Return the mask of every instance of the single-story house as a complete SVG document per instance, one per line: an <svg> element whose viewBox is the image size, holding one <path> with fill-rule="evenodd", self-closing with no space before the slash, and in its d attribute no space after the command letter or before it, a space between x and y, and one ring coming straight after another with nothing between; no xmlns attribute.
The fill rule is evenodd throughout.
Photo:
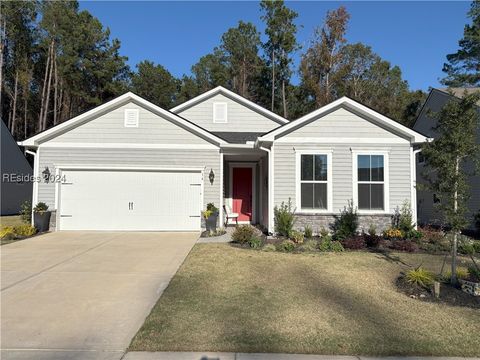
<svg viewBox="0 0 480 360"><path fill-rule="evenodd" d="M54 181L35 183L33 202L44 201L55 211L56 230L102 230L199 231L202 225L200 213L210 202L220 208L220 219L224 219L224 204L228 211L239 213L239 222L258 224L274 232L274 207L291 199L296 211L298 229L310 224L314 230L327 227L351 199L358 210L362 227L374 224L381 230L389 225L391 214L405 201L411 202L415 213L415 172L414 149L426 140L425 136L398 123L351 99L343 97L295 121L289 121L222 87L218 87L167 111L132 93L128 93L26 140L20 144L36 152L34 172L38 174L47 171L58 176Z"/></svg>
<svg viewBox="0 0 480 360"><path fill-rule="evenodd" d="M31 201L32 197L32 183L30 178L32 175L32 168L10 132L4 122L0 120L1 124L1 147L0 151L1 157L1 183L0 202L1 204L0 215L17 215L21 210L21 205L27 201Z"/></svg>
<svg viewBox="0 0 480 360"><path fill-rule="evenodd" d="M453 88L451 89L432 89L429 94L414 124L413 129L424 134L430 138L436 138L438 135L435 129L437 123L434 114L438 112L445 106L447 102L463 96L464 91L471 93L476 91L480 91L480 88ZM416 165L419 185L417 194L418 198L417 209L418 207L418 220L419 224L426 224L439 225L443 223L442 217L438 208L434 205L440 201L438 196L428 189L427 182L424 176L424 172L428 171L425 167L425 158L420 155L417 159ZM467 212L466 216L469 222L468 228L474 229L474 215L480 212L480 174L472 175L468 180L468 184L470 188L470 197L467 203ZM470 162L465 170L469 173L474 173L474 164ZM480 122L477 128L477 143L480 144ZM478 111L480 120L480 102L478 102ZM453 92L449 94L448 90Z"/></svg>

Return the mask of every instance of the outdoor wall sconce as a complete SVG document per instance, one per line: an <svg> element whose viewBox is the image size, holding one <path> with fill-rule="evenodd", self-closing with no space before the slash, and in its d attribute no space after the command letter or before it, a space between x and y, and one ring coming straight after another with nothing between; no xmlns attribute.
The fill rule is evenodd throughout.
<svg viewBox="0 0 480 360"><path fill-rule="evenodd" d="M48 183L49 183L51 173L50 172L49 168L47 167L46 166L43 172L42 170L43 177L45 182Z"/></svg>
<svg viewBox="0 0 480 360"><path fill-rule="evenodd" d="M211 170L209 174L209 180L211 184L212 186L214 182L215 175L212 168L211 169Z"/></svg>

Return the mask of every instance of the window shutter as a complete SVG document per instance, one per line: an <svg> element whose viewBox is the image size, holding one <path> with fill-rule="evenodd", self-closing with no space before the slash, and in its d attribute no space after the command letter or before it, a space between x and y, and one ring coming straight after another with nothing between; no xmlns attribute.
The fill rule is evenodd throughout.
<svg viewBox="0 0 480 360"><path fill-rule="evenodd" d="M137 109L125 109L124 118L124 126L127 127L138 127L139 119L139 110Z"/></svg>
<svg viewBox="0 0 480 360"><path fill-rule="evenodd" d="M227 123L227 103L213 103L213 122L216 123Z"/></svg>

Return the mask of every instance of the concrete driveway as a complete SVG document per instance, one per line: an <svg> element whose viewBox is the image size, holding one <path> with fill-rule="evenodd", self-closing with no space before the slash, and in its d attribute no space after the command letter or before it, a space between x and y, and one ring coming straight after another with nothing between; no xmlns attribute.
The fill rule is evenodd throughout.
<svg viewBox="0 0 480 360"><path fill-rule="evenodd" d="M1 247L1 359L119 359L164 289L198 238L198 233L147 233L59 232L40 236Z"/></svg>

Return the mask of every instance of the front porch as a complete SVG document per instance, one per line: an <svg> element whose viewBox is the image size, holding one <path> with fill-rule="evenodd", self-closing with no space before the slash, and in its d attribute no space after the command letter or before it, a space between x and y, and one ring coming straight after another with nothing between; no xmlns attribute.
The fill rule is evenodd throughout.
<svg viewBox="0 0 480 360"><path fill-rule="evenodd" d="M221 215L223 214L219 226L224 226L226 222L226 213L238 213L238 224L246 224L259 225L266 229L268 226L268 153L262 150L254 148L252 144L236 144L222 149L222 161L223 173L222 190L223 199ZM229 225L233 222L229 219Z"/></svg>

